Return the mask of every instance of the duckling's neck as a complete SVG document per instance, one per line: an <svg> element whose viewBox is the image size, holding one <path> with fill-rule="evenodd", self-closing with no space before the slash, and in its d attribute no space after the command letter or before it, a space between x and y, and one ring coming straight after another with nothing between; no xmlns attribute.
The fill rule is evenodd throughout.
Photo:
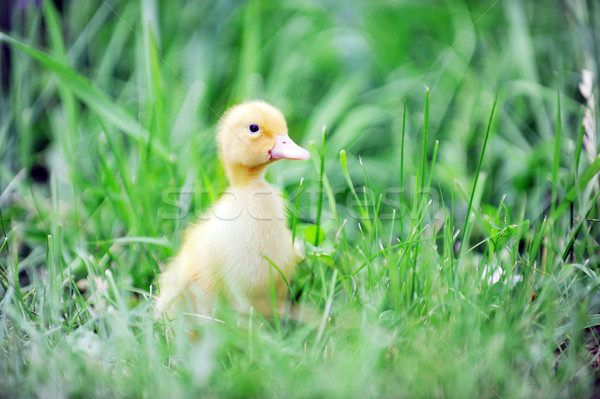
<svg viewBox="0 0 600 399"><path fill-rule="evenodd" d="M238 187L247 186L259 182L265 182L264 178L267 164L254 167L249 167L242 165L237 164L235 165L225 165L226 173L231 187Z"/></svg>

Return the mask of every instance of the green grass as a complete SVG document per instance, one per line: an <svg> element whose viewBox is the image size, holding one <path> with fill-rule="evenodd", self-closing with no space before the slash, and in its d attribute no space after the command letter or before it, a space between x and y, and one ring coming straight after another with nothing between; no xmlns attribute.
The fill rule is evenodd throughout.
<svg viewBox="0 0 600 399"><path fill-rule="evenodd" d="M1 86L0 121L0 397L589 397L597 388L600 317L598 145L594 134L581 128L587 103L578 90L583 67L598 73L595 39L600 13L594 2L428 2L276 3L254 0L246 2L120 1L67 3L60 12L50 1L11 10L12 29L0 32L0 40L10 51L10 68L0 56L10 87ZM281 161L269 168L268 179L285 191L295 242L304 244L306 256L290 283L290 301L319 310L311 323L223 311L219 320L154 318L157 275L178 248L183 231L227 186L214 141L216 121L229 105L251 98L262 98L281 108L287 118L291 137L311 151L311 162Z"/></svg>

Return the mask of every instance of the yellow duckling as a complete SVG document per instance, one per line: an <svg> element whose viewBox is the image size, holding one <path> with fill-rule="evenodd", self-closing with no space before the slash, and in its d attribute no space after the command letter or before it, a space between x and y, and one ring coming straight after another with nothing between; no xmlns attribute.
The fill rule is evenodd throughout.
<svg viewBox="0 0 600 399"><path fill-rule="evenodd" d="M284 203L279 192L264 179L266 167L278 159L309 160L310 154L290 139L285 118L278 109L263 101L251 101L230 108L221 119L218 126L217 140L219 151L230 185L224 194L203 217L203 221L188 228L181 248L160 278L160 294L156 304L158 311L172 315L177 307L184 312L209 312L217 300L224 299L246 313L252 306L265 316L272 315L271 284L274 284L278 307L282 307L287 291L287 286L281 274L289 281L295 269L299 256L292 243L291 233L286 224Z"/></svg>

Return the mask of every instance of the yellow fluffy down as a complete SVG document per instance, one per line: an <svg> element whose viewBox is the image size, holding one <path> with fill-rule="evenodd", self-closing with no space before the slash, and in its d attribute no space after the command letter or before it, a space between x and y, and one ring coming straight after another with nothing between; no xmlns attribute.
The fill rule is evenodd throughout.
<svg viewBox="0 0 600 399"><path fill-rule="evenodd" d="M270 152L275 144L275 135L287 135L287 125L281 112L265 102L255 101L233 107L224 116L219 124L217 139L221 158L231 184L219 200L201 217L200 221L187 229L181 248L159 278L160 294L156 304L158 311L172 316L178 313L210 313L217 302L224 300L240 311L247 312L252 307L265 316L272 315L271 283L275 286L278 310L284 305L288 289L281 273L290 281L300 256L292 244L291 233L287 227L284 203L279 192L264 180L264 173L267 166L276 160L270 158ZM249 125L257 125L261 129L257 132L250 132ZM277 266L278 271L270 262Z"/></svg>

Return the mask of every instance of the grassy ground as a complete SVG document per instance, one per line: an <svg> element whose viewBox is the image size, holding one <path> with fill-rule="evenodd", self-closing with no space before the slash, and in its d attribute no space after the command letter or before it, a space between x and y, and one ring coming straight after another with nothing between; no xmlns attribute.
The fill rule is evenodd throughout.
<svg viewBox="0 0 600 399"><path fill-rule="evenodd" d="M598 95L596 80L580 89L583 68L597 73L599 7L594 1L394 2L287 2L280 5L265 1L232 2L150 1L65 2L59 9L50 2L15 2L0 37L7 51L0 52L3 82L0 109L0 397L38 397L588 397L597 389L600 312L598 178L600 167L594 122ZM215 153L215 122L229 104L260 97L283 109L293 139L311 149L311 162L282 161L270 168L268 179L283 188L290 205L290 221L308 253L292 283L293 301L320 309L313 326L287 320L265 320L255 314L240 322L235 315L223 314L223 322L189 324L199 339L191 339L179 322L152 318L157 275L177 248L185 226L223 192L227 183ZM587 131L581 126L587 109L589 114Z"/></svg>

